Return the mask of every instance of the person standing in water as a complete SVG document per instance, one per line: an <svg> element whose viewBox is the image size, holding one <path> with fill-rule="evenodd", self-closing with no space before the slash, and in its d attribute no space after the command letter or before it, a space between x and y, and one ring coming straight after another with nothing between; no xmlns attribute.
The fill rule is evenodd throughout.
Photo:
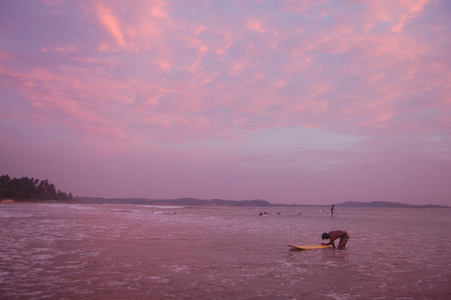
<svg viewBox="0 0 451 300"><path fill-rule="evenodd" d="M322 243L322 245L332 245L334 249L336 248L334 242L336 239L340 238L340 240L338 244L338 249L344 249L349 239L349 235L346 231L338 230L336 231L331 231L327 233L322 233L322 238L323 240L328 239L330 240L329 243Z"/></svg>
<svg viewBox="0 0 451 300"><path fill-rule="evenodd" d="M331 215L333 218L335 209L335 204L333 204L331 208Z"/></svg>

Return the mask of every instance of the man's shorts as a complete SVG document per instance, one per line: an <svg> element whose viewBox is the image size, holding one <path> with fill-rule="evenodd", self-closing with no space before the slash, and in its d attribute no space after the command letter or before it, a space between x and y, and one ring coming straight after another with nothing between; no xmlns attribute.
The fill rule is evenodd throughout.
<svg viewBox="0 0 451 300"><path fill-rule="evenodd" d="M349 234L347 233L345 233L340 239L338 247L338 249L344 249L349 239Z"/></svg>

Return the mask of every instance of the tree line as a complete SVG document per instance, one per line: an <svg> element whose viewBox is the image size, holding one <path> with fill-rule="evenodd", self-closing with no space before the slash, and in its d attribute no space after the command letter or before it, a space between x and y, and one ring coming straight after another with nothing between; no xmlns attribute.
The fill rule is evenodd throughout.
<svg viewBox="0 0 451 300"><path fill-rule="evenodd" d="M73 198L72 194L57 190L54 184L50 184L47 179L43 180L25 177L19 178L13 178L11 179L9 175L2 175L0 178L0 199L10 199L18 201L33 200L37 201L58 200L72 200Z"/></svg>

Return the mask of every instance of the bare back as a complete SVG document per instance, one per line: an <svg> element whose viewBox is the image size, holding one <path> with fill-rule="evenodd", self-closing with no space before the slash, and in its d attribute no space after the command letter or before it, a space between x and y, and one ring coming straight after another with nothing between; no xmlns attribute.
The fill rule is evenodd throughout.
<svg viewBox="0 0 451 300"><path fill-rule="evenodd" d="M332 231L328 233L330 238L330 242L332 243L337 239L343 236L346 232L341 230L336 230L338 231Z"/></svg>

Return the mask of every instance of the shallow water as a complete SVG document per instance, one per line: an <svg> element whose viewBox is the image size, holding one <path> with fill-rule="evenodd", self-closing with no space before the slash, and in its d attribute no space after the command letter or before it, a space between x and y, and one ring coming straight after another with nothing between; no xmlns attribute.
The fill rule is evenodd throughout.
<svg viewBox="0 0 451 300"><path fill-rule="evenodd" d="M385 209L339 208L337 217L331 218L327 211L322 214L318 208L300 208L160 207L129 205L6 204L0 206L0 299L426 299L451 299L451 268L450 255L451 239L448 233L451 223L451 209ZM290 250L287 244L319 244L322 232L339 229L348 231L350 238L346 250L327 249L303 251ZM268 216L257 216L262 209L270 212Z"/></svg>

